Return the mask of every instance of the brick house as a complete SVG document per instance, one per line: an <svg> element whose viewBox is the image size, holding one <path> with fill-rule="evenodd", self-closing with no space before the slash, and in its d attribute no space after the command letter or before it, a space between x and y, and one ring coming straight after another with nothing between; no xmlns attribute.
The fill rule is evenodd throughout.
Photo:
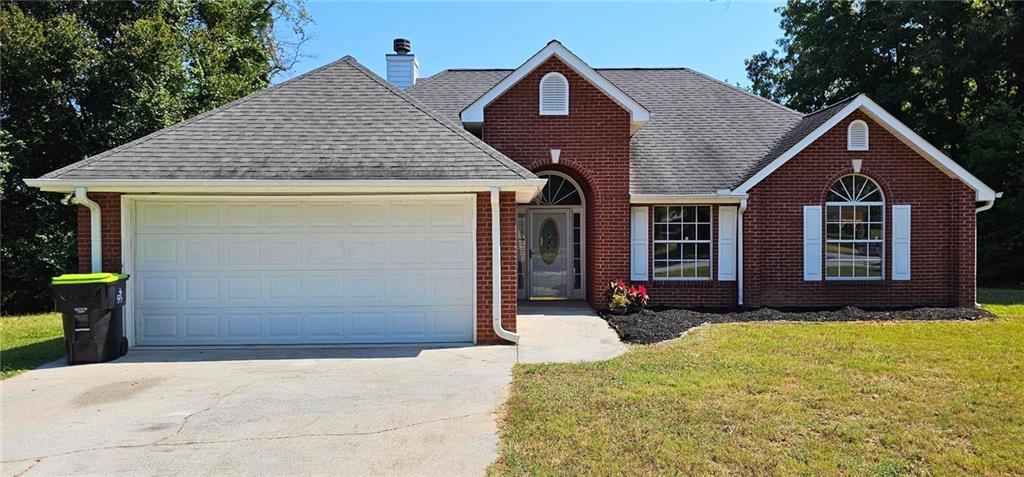
<svg viewBox="0 0 1024 477"><path fill-rule="evenodd" d="M447 70L422 80L407 42L396 40L396 54L388 54L387 82L349 57L26 183L43 190L71 194L78 207L80 269L131 273L125 332L133 345L348 343L495 343L514 341L518 300L580 299L602 309L606 283L619 278L646 286L654 304L692 307L975 306L975 214L990 207L999 195L862 94L809 114L794 111L685 68L594 69L555 40L513 70Z"/></svg>

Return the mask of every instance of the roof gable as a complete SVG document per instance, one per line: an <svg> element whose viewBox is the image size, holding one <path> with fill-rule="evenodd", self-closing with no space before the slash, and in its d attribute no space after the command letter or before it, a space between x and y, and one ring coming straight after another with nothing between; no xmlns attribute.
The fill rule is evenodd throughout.
<svg viewBox="0 0 1024 477"><path fill-rule="evenodd" d="M372 73L351 57L347 57L148 135L32 180L37 187L45 183L81 181L193 181L197 180L264 181L365 181L484 180L497 181L536 180L536 176L454 123Z"/></svg>
<svg viewBox="0 0 1024 477"><path fill-rule="evenodd" d="M552 56L556 57L595 87L625 109L630 113L631 133L635 132L651 118L649 111L603 76L588 65L557 41L553 40L542 49L532 56L519 67L506 76L463 110L460 115L462 122L472 126L484 123L484 111L487 106L523 79Z"/></svg>
<svg viewBox="0 0 1024 477"><path fill-rule="evenodd" d="M734 190L733 194L746 194L755 186L855 111L860 110L908 146L950 177L960 180L976 192L976 201L989 201L997 198L996 192L921 137L865 95L861 94L814 113L807 115L794 129L798 134L788 134L780 143L789 146L772 160L755 172Z"/></svg>

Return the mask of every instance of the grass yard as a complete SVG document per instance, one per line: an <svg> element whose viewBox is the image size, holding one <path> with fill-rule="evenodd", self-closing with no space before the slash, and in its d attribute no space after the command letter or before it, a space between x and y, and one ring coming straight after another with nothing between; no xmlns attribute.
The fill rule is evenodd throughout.
<svg viewBox="0 0 1024 477"><path fill-rule="evenodd" d="M737 323L698 328L680 340L635 348L618 358L600 363L521 365L515 367L499 460L490 469L491 475L643 475L647 474L818 475L1024 475L1024 306L1024 290L982 290L979 298L998 319L967 322L816 323L786 324Z"/></svg>
<svg viewBox="0 0 1024 477"><path fill-rule="evenodd" d="M8 378L60 358L64 355L64 341L60 314L56 313L19 316L0 316L0 379Z"/></svg>

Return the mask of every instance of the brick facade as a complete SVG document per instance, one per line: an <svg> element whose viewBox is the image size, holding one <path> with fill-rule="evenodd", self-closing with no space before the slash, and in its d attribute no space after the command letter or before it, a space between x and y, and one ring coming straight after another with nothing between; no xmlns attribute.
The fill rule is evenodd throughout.
<svg viewBox="0 0 1024 477"><path fill-rule="evenodd" d="M814 307L853 305L869 307L890 306L975 306L975 229L974 192L957 179L950 178L859 110L846 118L751 190L744 222L745 301L747 306ZM823 204L828 187L841 176L852 173L852 159L863 159L861 173L875 180L882 188L885 199L885 238L882 281L803 281L802 206ZM911 204L911 281L891 281L891 211L894 204ZM846 151L846 133L848 124L858 118L869 124L869 151Z"/></svg>
<svg viewBox="0 0 1024 477"><path fill-rule="evenodd" d="M491 209L490 193L478 193L477 198L477 314L477 344L499 344L505 342L493 331L492 316L492 275ZM511 192L501 192L499 202L501 253L502 309L502 325L504 329L515 332L516 328L517 303L516 298L516 254L515 250L516 212L515 194Z"/></svg>
<svg viewBox="0 0 1024 477"><path fill-rule="evenodd" d="M629 278L629 135L630 117L628 112L556 58L552 57L486 107L482 138L493 147L532 171L557 170L570 176L583 188L586 204L586 279L587 299L593 307L604 307L603 285L612 279ZM569 82L569 116L540 116L539 111L539 82L544 75L553 71L561 72ZM561 149L559 164L552 164L550 149Z"/></svg>
<svg viewBox="0 0 1024 477"><path fill-rule="evenodd" d="M102 264L104 272L122 272L121 237L121 193L89 193L89 198L99 204L101 208L101 220ZM91 213L87 207L79 205L77 209L77 229L78 237L77 248L79 273L91 273Z"/></svg>
<svg viewBox="0 0 1024 477"><path fill-rule="evenodd" d="M493 332L491 307L492 299L491 220L490 193L478 193L477 198L476 256L477 260L477 304L476 321L477 343L482 344L496 344L504 342ZM509 331L516 331L516 274L515 251L516 209L515 192L502 192L500 198L501 236L502 244L502 326ZM88 196L101 206L103 236L103 271L122 272L121 237L121 193L92 193ZM90 210L80 205L77 211L78 247L79 272L86 273L91 272Z"/></svg>

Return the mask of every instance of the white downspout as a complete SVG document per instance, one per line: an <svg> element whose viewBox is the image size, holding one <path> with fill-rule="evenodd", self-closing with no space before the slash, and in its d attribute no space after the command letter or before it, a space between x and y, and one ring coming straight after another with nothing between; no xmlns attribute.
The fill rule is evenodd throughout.
<svg viewBox="0 0 1024 477"><path fill-rule="evenodd" d="M90 233L91 255L91 272L97 273L102 271L102 249L101 238L102 234L101 223L101 209L99 204L89 199L87 196L85 187L76 187L74 197L71 198L71 203L86 206L90 211Z"/></svg>
<svg viewBox="0 0 1024 477"><path fill-rule="evenodd" d="M491 216L492 262L492 323L495 333L501 338L514 343L518 343L519 335L504 329L501 323L502 298L501 293L501 253L499 187L492 187L490 196Z"/></svg>
<svg viewBox="0 0 1024 477"><path fill-rule="evenodd" d="M743 270L744 259L743 248L744 244L743 231L743 217L748 204L746 198L740 200L740 206L738 210L737 239L737 274L738 296L738 305L742 307L744 304L744 277Z"/></svg>
<svg viewBox="0 0 1024 477"><path fill-rule="evenodd" d="M994 205L995 199L991 200L985 201L984 205L976 208L976 214L991 209ZM977 275L977 230L975 230L975 238L974 257L975 279L976 281ZM1004 193L1000 192L996 194L996 198L1001 198ZM980 307L976 299L975 307Z"/></svg>

